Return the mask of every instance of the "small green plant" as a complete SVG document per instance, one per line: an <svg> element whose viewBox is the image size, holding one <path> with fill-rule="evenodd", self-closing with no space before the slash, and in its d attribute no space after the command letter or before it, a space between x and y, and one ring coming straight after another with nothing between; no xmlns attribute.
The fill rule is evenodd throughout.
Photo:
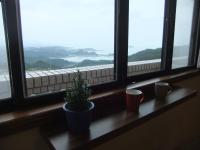
<svg viewBox="0 0 200 150"><path fill-rule="evenodd" d="M75 72L75 77L73 78L72 87L66 90L66 95L65 99L67 103L68 102L70 106L71 110L76 111L81 111L87 108L87 102L89 101L90 91L85 82L84 79L81 78L81 74L79 70L78 70L76 74Z"/></svg>

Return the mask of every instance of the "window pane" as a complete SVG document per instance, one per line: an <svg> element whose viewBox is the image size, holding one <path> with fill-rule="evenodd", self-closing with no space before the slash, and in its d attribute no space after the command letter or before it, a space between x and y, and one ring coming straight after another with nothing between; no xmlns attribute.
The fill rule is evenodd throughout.
<svg viewBox="0 0 200 150"><path fill-rule="evenodd" d="M129 7L129 38L128 61L128 76L131 76L145 73L158 71L160 70L162 45L163 33L164 8L165 0L153 0L149 1L145 0L130 0Z"/></svg>
<svg viewBox="0 0 200 150"><path fill-rule="evenodd" d="M193 11L194 4L194 0L177 0L176 17L175 31L174 42L173 57L172 68L178 68L188 66L188 62L190 47L190 41L192 25Z"/></svg>
<svg viewBox="0 0 200 150"><path fill-rule="evenodd" d="M54 1L50 0L45 0L37 1L37 5L35 4L35 0L20 0L21 4L22 29L23 33L23 41L25 57L27 83L28 91L28 95L36 94L40 94L48 92L57 91L71 86L72 79L75 71L78 69L82 72L82 76L86 79L89 84L97 84L114 80L113 62L114 58L114 0L58 0Z"/></svg>
<svg viewBox="0 0 200 150"><path fill-rule="evenodd" d="M11 97L11 92L10 81L8 65L7 52L5 38L4 26L3 21L2 9L2 5L0 2L0 99L3 99Z"/></svg>

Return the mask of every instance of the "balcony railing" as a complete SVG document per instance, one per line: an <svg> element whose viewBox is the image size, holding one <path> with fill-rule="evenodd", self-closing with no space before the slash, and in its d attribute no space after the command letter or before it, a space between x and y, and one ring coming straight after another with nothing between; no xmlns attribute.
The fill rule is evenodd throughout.
<svg viewBox="0 0 200 150"><path fill-rule="evenodd" d="M50 70L46 71L31 71L26 73L28 96L40 94L44 93L57 91L71 87L74 74L78 70L80 70L82 78L85 79L88 84L92 85L102 83L109 82L114 80L114 70L113 65L97 65L99 66L83 67L82 67L70 69ZM140 74L157 71L160 70L160 61L159 59L157 60L141 61L128 63L128 75L133 75Z"/></svg>
<svg viewBox="0 0 200 150"><path fill-rule="evenodd" d="M92 85L102 83L109 82L114 80L114 70L113 65L99 65L97 66L83 67L68 69L53 70L43 71L27 71L26 74L27 94L28 96L32 96L45 93L50 93L52 92L62 90L71 87L73 78L74 78L74 74L78 69L79 71L80 69L82 78L86 80L87 83ZM128 65L128 76L136 75L141 74L152 72L159 71L161 67L161 61L160 59L156 59L154 60L141 61L133 62L129 62ZM0 75L0 99L10 96L10 84L8 76L4 75ZM177 63L175 64L181 64L186 61L186 57L182 58L177 58Z"/></svg>

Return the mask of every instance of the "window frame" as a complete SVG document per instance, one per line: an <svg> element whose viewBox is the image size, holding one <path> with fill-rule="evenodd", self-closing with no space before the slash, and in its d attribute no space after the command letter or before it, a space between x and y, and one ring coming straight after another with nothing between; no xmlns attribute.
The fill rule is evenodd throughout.
<svg viewBox="0 0 200 150"><path fill-rule="evenodd" d="M190 57L195 58L193 65L181 68L172 69L172 58L173 52L174 32L175 28L176 6L177 0L165 0L164 20L163 31L163 37L161 61L161 70L156 72L149 73L133 76L127 77L128 47L128 37L129 15L129 0L115 0L115 18L114 47L114 63L115 81L94 85L90 87L95 93L100 92L104 90L108 90L115 87L124 87L130 83L164 75L176 73L196 68L200 44L198 41L200 41L200 8L199 1L195 0L195 8L193 18L192 33L194 37L192 43L193 50ZM23 43L21 22L20 11L20 0L0 0L3 4L4 20L5 31L6 35L8 51L9 59L8 57L10 73L12 90L12 98L3 100L0 103L0 107L9 106L12 108L20 108L24 106L36 104L47 104L52 103L63 100L64 91L49 93L32 97L26 97L27 88L26 87L25 66L24 62Z"/></svg>
<svg viewBox="0 0 200 150"><path fill-rule="evenodd" d="M181 70L181 68L188 68L195 66L195 56L194 56L197 50L195 46L196 46L197 40L197 32L196 32L198 29L198 23L199 9L200 7L199 6L200 4L198 0L194 0L193 12L192 21L191 33L190 38L189 53L188 58L188 62L187 66L180 67L180 68L175 68L173 69L171 65L171 70ZM176 10L174 16L176 19ZM172 50L172 59L173 57L173 48ZM174 30L175 28L175 21L174 23ZM176 2L176 6L177 4L177 0L175 0ZM174 42L174 38L173 36L173 40Z"/></svg>
<svg viewBox="0 0 200 150"><path fill-rule="evenodd" d="M195 0L194 3L193 13L192 24L191 34L190 41L190 46L189 55L188 62L188 66L193 66L195 62L194 63L195 59L193 59L195 54L196 49L195 48L196 44L195 43L195 39L197 39L197 32L194 32L198 30L197 27L198 29L198 9L200 8L199 5L200 5L199 1Z"/></svg>
<svg viewBox="0 0 200 150"><path fill-rule="evenodd" d="M177 0L166 0L165 3L165 9L164 22L164 26L163 31L164 29L163 38L163 49L161 57L162 61L161 62L161 67L164 71L166 73L171 71L172 66L173 48L174 39L175 25L176 8L176 4Z"/></svg>
<svg viewBox="0 0 200 150"><path fill-rule="evenodd" d="M12 106L14 101L13 86L12 77L13 75L11 71L11 67L10 54L8 38L8 32L7 23L5 7L6 3L5 5L5 0L0 0L1 6L2 4L2 9L0 11L2 11L3 19L2 17L3 21L4 31L5 35L3 36L5 36L6 48L7 52L8 66L10 79L11 97L2 99L0 101L0 108L4 110L4 108L8 110L10 110L10 109L11 108L7 106ZM6 108L10 108L8 109Z"/></svg>
<svg viewBox="0 0 200 150"><path fill-rule="evenodd" d="M6 41L8 57L9 70L11 86L11 98L6 99L2 99L0 103L0 108L3 110L9 110L23 106L26 103L24 98L24 94L26 90L25 77L23 51L21 47L22 41L20 40L21 38L20 18L19 11L19 2L18 4L16 0L5 1L7 0L1 0L2 6L4 25L6 37Z"/></svg>

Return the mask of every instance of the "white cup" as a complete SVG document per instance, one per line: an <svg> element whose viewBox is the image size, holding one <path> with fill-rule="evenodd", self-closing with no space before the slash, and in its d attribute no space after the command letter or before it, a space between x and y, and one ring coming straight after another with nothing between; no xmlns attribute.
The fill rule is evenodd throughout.
<svg viewBox="0 0 200 150"><path fill-rule="evenodd" d="M167 95L172 89L170 85L168 84L170 83L162 82L158 82L156 83L155 84L155 96L157 100L165 100Z"/></svg>

